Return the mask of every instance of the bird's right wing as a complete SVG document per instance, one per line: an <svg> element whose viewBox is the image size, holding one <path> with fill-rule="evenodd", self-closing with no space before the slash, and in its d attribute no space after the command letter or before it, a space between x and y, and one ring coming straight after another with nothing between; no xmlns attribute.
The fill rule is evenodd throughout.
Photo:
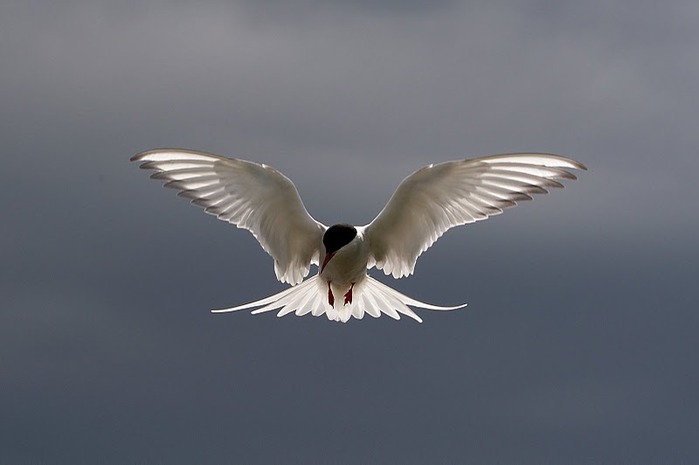
<svg viewBox="0 0 699 465"><path fill-rule="evenodd" d="M531 194L546 193L548 188L564 187L557 179L576 179L567 169L586 169L582 163L556 155L528 153L497 155L429 165L408 176L398 187L380 214L368 225L364 227L364 233L372 255L369 265L375 264L377 268L398 278L412 274L419 255L431 246L444 232L453 227L486 219L516 205L518 201L532 199Z"/></svg>
<svg viewBox="0 0 699 465"><path fill-rule="evenodd" d="M318 264L319 249L326 226L313 219L306 210L293 183L281 173L270 166L196 151L173 149L158 149L134 155L130 160L144 162L139 167L155 171L151 178L166 180L165 186L179 190L178 195L192 199L192 203L201 207L208 213L251 232L265 250L274 258L276 275L279 280L293 285L300 283L308 273L311 263Z"/></svg>

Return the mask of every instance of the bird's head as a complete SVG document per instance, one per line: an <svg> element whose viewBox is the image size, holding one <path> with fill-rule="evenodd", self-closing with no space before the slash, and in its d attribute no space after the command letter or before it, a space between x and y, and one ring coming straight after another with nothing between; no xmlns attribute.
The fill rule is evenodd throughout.
<svg viewBox="0 0 699 465"><path fill-rule="evenodd" d="M337 224L328 228L323 235L323 244L326 250L326 254L321 267L321 273L327 264L337 251L352 241L357 235L357 231L354 226L347 224Z"/></svg>

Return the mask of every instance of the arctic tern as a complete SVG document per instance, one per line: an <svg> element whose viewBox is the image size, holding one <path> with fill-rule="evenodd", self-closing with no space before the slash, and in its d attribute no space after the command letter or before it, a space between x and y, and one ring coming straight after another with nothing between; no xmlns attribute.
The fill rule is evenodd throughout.
<svg viewBox="0 0 699 465"><path fill-rule="evenodd" d="M196 151L176 149L157 149L137 154L130 159L141 163L140 168L156 171L151 178L165 181L165 186L179 190L178 194L220 219L250 231L273 260L276 278L292 287L264 299L212 312L228 312L259 307L252 314L279 309L278 317L288 314L322 316L344 323L352 317L360 319L366 314L377 318L383 313L395 319L402 314L422 323L421 319L410 307L434 310L451 310L462 308L467 304L450 307L437 306L415 300L368 276L367 270L374 267L395 278L411 275L419 256L450 228L486 219L550 189L563 187L559 179L577 179L568 169L586 170L584 164L558 155L538 153L513 153L431 164L420 169L403 180L381 212L368 225L337 224L329 227L315 220L307 211L294 184L280 172L267 165ZM318 274L304 281L312 264L318 266Z"/></svg>

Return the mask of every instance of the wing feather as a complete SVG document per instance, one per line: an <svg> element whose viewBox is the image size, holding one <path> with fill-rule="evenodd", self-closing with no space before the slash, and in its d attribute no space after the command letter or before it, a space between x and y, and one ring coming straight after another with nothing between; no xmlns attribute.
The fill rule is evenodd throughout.
<svg viewBox="0 0 699 465"><path fill-rule="evenodd" d="M519 153L498 155L429 165L408 176L398 187L385 207L371 223L365 226L365 234L372 256L370 264L397 278L412 274L418 257L436 241L442 234L452 227L483 220L516 206L519 201L532 200L532 194L548 193L549 189L562 188L561 179L577 179L568 169L587 170L584 165L574 160L553 154Z"/></svg>
<svg viewBox="0 0 699 465"><path fill-rule="evenodd" d="M192 200L194 204L220 219L250 231L259 242L264 250L274 258L276 275L279 280L293 285L301 282L308 274L311 263L317 264L320 245L325 226L311 217L305 208L293 183L280 172L269 166L242 160L227 158L202 152L176 149L158 149L134 155L130 160L143 162L141 168L155 171L151 178L165 181L165 187L179 190L178 195Z"/></svg>

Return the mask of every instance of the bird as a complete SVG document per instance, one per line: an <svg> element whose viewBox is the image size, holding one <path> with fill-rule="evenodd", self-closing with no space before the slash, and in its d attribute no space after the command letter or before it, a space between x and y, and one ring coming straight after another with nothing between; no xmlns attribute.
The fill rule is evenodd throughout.
<svg viewBox="0 0 699 465"><path fill-rule="evenodd" d="M421 323L423 319L411 309L456 310L468 305L439 306L413 299L368 275L368 270L375 268L397 279L413 274L418 257L450 228L484 220L550 189L564 187L560 181L578 179L570 170L588 170L582 163L559 155L543 153L509 153L430 164L409 175L401 182L379 214L368 224L360 226L343 223L327 226L316 220L308 213L293 182L283 174L269 165L192 150L163 148L146 151L132 156L131 161L140 162L140 168L153 171L151 178L163 181L165 187L176 189L179 195L219 219L251 232L261 246L274 259L274 270L278 280L291 286L278 293L243 305L211 310L220 313L249 309L255 314L277 310L278 318L289 314L326 316L328 320L346 323L352 318L361 319L366 315L377 318L384 314L397 320L403 315ZM317 266L317 274L306 280L312 265Z"/></svg>

